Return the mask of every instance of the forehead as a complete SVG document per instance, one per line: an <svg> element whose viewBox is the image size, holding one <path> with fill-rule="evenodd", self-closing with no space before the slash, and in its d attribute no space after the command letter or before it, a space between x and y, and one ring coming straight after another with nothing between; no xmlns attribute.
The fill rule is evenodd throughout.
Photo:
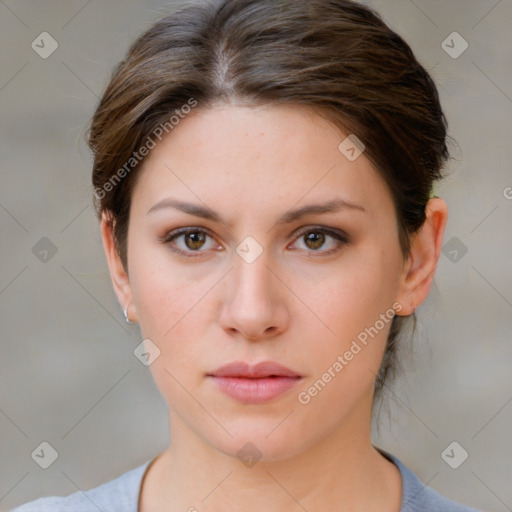
<svg viewBox="0 0 512 512"><path fill-rule="evenodd" d="M383 214L389 206L392 210L392 199L384 181L364 153L354 160L347 158L346 148L348 135L322 117L305 108L290 105L254 107L233 105L195 110L181 121L146 157L133 197L134 207L141 205L147 209L170 194L196 202L200 201L222 210L231 205L240 211L265 213L273 209L313 202L335 197L363 205L370 215Z"/></svg>

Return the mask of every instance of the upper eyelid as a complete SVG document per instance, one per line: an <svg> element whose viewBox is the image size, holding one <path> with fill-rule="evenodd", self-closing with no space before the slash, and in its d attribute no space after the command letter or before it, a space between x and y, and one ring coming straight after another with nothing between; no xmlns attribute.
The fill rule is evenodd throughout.
<svg viewBox="0 0 512 512"><path fill-rule="evenodd" d="M215 237L205 228L193 227L185 227L170 231L160 238L160 242L164 244L172 244L176 238L188 234L188 233L199 232L205 233L208 236L218 244ZM195 254L198 255L202 252L208 252L205 250L184 250L178 247L176 247L173 251L184 254L186 253L191 255Z"/></svg>
<svg viewBox="0 0 512 512"><path fill-rule="evenodd" d="M315 230L329 234L336 234L348 238L349 235L343 230L338 228L334 228L326 226L316 225L310 225L308 226L302 227L295 230L293 234L296 236L299 236L305 233L310 232L314 232Z"/></svg>
<svg viewBox="0 0 512 512"><path fill-rule="evenodd" d="M315 231L322 232L340 242L339 237L349 242L349 235L343 230L326 226L313 225L298 227L292 234L294 237L293 243L301 236L309 232L313 232ZM195 226L174 229L162 237L162 242L167 243L171 243L174 239L192 232L200 232L204 233L211 238L218 244L220 245L215 236L206 228ZM207 252L205 251L198 250L196 251L186 251L189 252Z"/></svg>
<svg viewBox="0 0 512 512"><path fill-rule="evenodd" d="M342 229L319 225L309 225L298 228L293 231L292 235L296 236L300 236L300 234L316 230L326 232L328 233L331 232L335 234L339 234L348 238L348 234ZM207 234L212 238L216 238L210 231L208 228L197 226L186 226L188 227L177 228L165 233L162 239L167 239L174 237L192 232L203 232Z"/></svg>
<svg viewBox="0 0 512 512"><path fill-rule="evenodd" d="M174 239L187 234L197 232L204 233L214 240L216 240L216 237L212 235L208 229L200 227L190 226L192 227L187 227L179 228L170 231L165 234L160 239L163 243L170 242Z"/></svg>
<svg viewBox="0 0 512 512"><path fill-rule="evenodd" d="M337 228L332 228L325 226L316 226L307 226L294 231L294 239L293 243L302 236L307 233L316 231L321 232L334 239L339 243L346 243L350 242L351 238L348 233L344 230Z"/></svg>

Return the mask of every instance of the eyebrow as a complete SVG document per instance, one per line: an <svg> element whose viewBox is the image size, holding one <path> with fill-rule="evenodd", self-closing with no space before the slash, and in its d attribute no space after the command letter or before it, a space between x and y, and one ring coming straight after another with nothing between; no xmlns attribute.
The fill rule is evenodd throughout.
<svg viewBox="0 0 512 512"><path fill-rule="evenodd" d="M336 198L324 203L318 204L311 204L289 211L282 215L276 224L289 224L307 215L329 213L336 212L345 209L349 209L357 211L366 212L364 207L356 203L339 198ZM226 224L218 213L208 207L183 201L173 198L167 198L160 201L154 205L148 210L148 214L167 208L173 208L192 215L213 221L220 222Z"/></svg>

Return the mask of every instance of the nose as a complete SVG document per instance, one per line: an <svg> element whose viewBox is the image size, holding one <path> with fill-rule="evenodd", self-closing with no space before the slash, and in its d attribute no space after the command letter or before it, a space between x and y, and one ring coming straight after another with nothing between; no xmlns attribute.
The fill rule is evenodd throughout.
<svg viewBox="0 0 512 512"><path fill-rule="evenodd" d="M232 335L237 334L250 341L260 341L274 337L282 333L287 329L289 322L289 313L286 301L286 288L275 275L275 270L269 269L265 252L252 263L248 263L236 255L233 269L226 277L224 296L219 319L222 328Z"/></svg>

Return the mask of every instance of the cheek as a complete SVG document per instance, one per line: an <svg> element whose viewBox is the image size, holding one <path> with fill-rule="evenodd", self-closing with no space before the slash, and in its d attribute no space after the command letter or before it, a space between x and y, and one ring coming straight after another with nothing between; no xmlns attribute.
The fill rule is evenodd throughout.
<svg viewBox="0 0 512 512"><path fill-rule="evenodd" d="M170 351L177 357L183 350L191 350L196 341L200 340L203 334L201 324L207 321L205 307L208 301L208 292L211 287L206 283L183 282L184 280L173 275L151 271L146 277L135 283L134 300L136 304L140 324L143 336L154 339L164 353Z"/></svg>
<svg viewBox="0 0 512 512"><path fill-rule="evenodd" d="M161 389L174 388L175 384L167 372L176 376L182 384L195 385L200 382L204 371L211 369L208 365L211 351L216 349L210 345L216 334L212 330L218 315L217 303L214 298L218 292L216 285L224 271L193 264L176 264L162 247L149 247L146 241L146 248L133 251L130 267L130 277L133 295L133 300L137 310L142 337L151 339L160 349L160 357L150 366L155 379ZM159 385L163 378L163 387Z"/></svg>
<svg viewBox="0 0 512 512"><path fill-rule="evenodd" d="M151 339L160 349L160 356L149 366L155 383L169 405L173 408L194 410L194 404L184 389L194 390L201 383L202 375L205 370L205 348L200 344L208 337L204 327L208 321L204 306L207 302L207 294L212 285L191 282L178 272L170 272L169 268L154 267L133 275L134 302L137 308L142 337Z"/></svg>
<svg viewBox="0 0 512 512"><path fill-rule="evenodd" d="M195 272L192 266L178 265L174 262L165 247L140 236L139 244L134 242L129 254L130 268L130 280L133 296L143 334L148 337L152 336L163 341L171 337L172 332L183 323L187 321L187 312L192 311L207 291L207 283Z"/></svg>
<svg viewBox="0 0 512 512"><path fill-rule="evenodd" d="M314 307L322 311L326 321L339 338L345 339L354 337L366 327L372 325L384 314L390 309L395 299L398 282L397 266L395 261L390 258L386 258L385 252L377 248L372 251L360 251L338 276L332 279L325 279L321 292L316 294Z"/></svg>
<svg viewBox="0 0 512 512"><path fill-rule="evenodd" d="M348 417L351 411L366 398L372 396L374 381L380 367L392 319L392 312L383 299L378 297L373 285L364 290L360 280L360 286L353 292L347 289L328 292L324 299L324 303L332 304L323 310L327 323L335 334L328 333L322 337L321 343L309 349L308 366L309 374L304 384L298 391L297 400L307 417L326 416L325 411L333 411L323 420L326 428L334 428L342 417ZM309 338L315 337L310 327ZM383 313L384 320L380 319Z"/></svg>
<svg viewBox="0 0 512 512"><path fill-rule="evenodd" d="M392 306L394 301L398 274L394 269L398 268L396 260L388 256L378 247L372 249L368 247L347 264L345 271L338 273L336 279L325 279L322 286L305 290L310 299L309 306L329 328L323 330L322 342L314 347L310 363L314 369L311 374L311 378L318 379L329 370L336 374L339 385L329 385L332 393L346 395L348 389L357 393L357 389L369 386L378 371L384 351L393 316ZM310 330L309 339L314 339L312 326ZM341 364L337 357L342 356Z"/></svg>

